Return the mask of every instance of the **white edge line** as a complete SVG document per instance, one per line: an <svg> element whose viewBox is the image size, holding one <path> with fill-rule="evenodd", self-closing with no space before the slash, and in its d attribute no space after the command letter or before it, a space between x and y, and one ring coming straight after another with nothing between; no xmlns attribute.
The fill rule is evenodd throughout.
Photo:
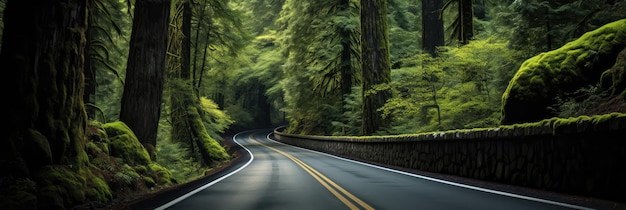
<svg viewBox="0 0 626 210"><path fill-rule="evenodd" d="M359 164L379 169L397 173L405 175L437 182L464 188L496 194L506 196L523 199L555 205L570 208L585 210L591 210L593 209L576 205L553 201L544 199L521 195L505 192L483 188L449 181L434 178L402 171L397 170L384 167L367 163L349 159L330 154L308 149L306 148L290 145L271 139L269 136L273 134L273 132L266 136L267 139L271 141L308 151L324 155L342 160Z"/></svg>
<svg viewBox="0 0 626 210"><path fill-rule="evenodd" d="M250 155L250 160L241 167L232 172L225 175L213 181L194 190L169 202L163 205L156 208L154 209L157 210L163 210L170 207L183 200L209 187L222 180L227 178L236 173L240 171L246 167L254 160L254 156L252 154L250 150L249 150L238 142L236 141L236 137L242 133L237 133L232 137L234 142L246 150Z"/></svg>

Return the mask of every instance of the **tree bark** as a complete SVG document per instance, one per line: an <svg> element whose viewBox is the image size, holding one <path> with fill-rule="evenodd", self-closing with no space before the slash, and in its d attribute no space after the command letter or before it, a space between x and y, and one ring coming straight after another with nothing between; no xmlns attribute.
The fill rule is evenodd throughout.
<svg viewBox="0 0 626 210"><path fill-rule="evenodd" d="M155 154L157 131L161 109L167 42L168 26L170 11L170 0L137 0L135 5L133 25L131 36L129 56L127 66L126 79L121 104L120 120L126 123L132 130L153 158Z"/></svg>
<svg viewBox="0 0 626 210"><path fill-rule="evenodd" d="M0 80L3 85L2 94L5 101L2 115L7 124L2 126L3 135L0 153L0 163L4 164L8 163L17 164L9 166L10 170L2 172L3 175L9 174L19 176L34 172L42 166L52 164L62 164L84 166L87 162L84 149L87 119L83 101L84 83L83 69L85 52L85 37L87 10L85 1L72 0L56 1L31 1L9 0L6 5L0 62L5 70Z"/></svg>
<svg viewBox="0 0 626 210"><path fill-rule="evenodd" d="M183 36L182 39L182 44L181 49L182 47L181 60L181 79L191 82L188 84L193 87L191 73L191 28L192 10L190 0L185 0L183 3L182 31Z"/></svg>
<svg viewBox="0 0 626 210"><path fill-rule="evenodd" d="M361 33L362 55L362 75L363 79L362 86L363 104L362 127L362 135L371 135L376 131L389 126L389 118L383 118L378 110L382 107L391 96L391 90L382 90L371 93L373 87L377 85L391 82L390 69L390 63L387 15L387 4L386 0L361 0Z"/></svg>

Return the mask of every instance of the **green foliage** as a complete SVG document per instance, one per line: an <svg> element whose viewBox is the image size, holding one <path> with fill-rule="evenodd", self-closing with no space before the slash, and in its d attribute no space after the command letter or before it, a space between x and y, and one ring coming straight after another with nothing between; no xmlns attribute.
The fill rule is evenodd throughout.
<svg viewBox="0 0 626 210"><path fill-rule="evenodd" d="M204 114L202 118L211 137L215 139L221 139L220 134L225 132L228 127L234 122L226 112L220 109L216 103L211 100L201 96L200 101L200 105Z"/></svg>
<svg viewBox="0 0 626 210"><path fill-rule="evenodd" d="M87 78L85 82L95 82L96 88L92 101L97 107L101 107L105 117L104 122L111 122L119 119L120 103L123 90L123 84L129 44L130 34L130 26L131 18L123 2L117 1L99 1L93 1L94 10L90 10L90 39L89 59L93 66L93 70L95 74L94 78ZM94 81L88 79L96 79Z"/></svg>
<svg viewBox="0 0 626 210"><path fill-rule="evenodd" d="M281 40L282 52L287 58L282 66L284 76L280 84L284 93L285 111L290 125L289 132L306 133L332 133L331 121L340 115L342 107L342 91L350 89L357 81L359 56L358 39L357 3L353 1L320 1L312 2L287 0L278 20L279 25L283 24L287 27L282 28L285 39ZM348 58L342 56L349 53ZM277 90L273 88L269 90Z"/></svg>
<svg viewBox="0 0 626 210"><path fill-rule="evenodd" d="M591 30L595 29L605 24L621 19L626 18L626 13L622 12L626 6L626 1L622 0L613 1L595 0L574 0L576 1L564 0L551 1L545 0L532 0L530 1L515 1L507 7L502 7L497 16L497 26L504 28L510 28L510 30L502 30L511 42L511 46L524 52L525 55L529 57L543 51L547 51L555 49Z"/></svg>
<svg viewBox="0 0 626 210"><path fill-rule="evenodd" d="M549 107L556 117L565 118L592 114L593 110L607 102L607 99L609 95L607 91L597 85L595 86L590 86L584 87L566 96L562 97L556 96L556 102L553 106Z"/></svg>
<svg viewBox="0 0 626 210"><path fill-rule="evenodd" d="M393 128L385 133L406 133L496 125L501 115L501 96L523 60L545 49L549 35L554 46L600 24L621 15L618 11L623 0L617 0L610 8L605 1L551 1L533 0L521 5L521 1L489 1L473 2L477 17L473 19L475 37L464 47L441 47L440 58L434 59L420 54L420 1L394 0L389 2L389 38L391 62L393 66L391 87L378 86L378 90L389 89L394 90L394 97L380 110L386 115L396 117ZM235 122L231 127L248 128L259 126L259 118L267 109L259 105L267 101L271 106L272 123L280 123L284 112L290 125L288 132L327 134L352 134L359 117L356 111L361 104L359 96L353 94L342 96L337 93L341 79L337 66L346 65L337 60L337 55L342 49L338 44L343 36L336 34L343 29L358 27L358 20L354 18L356 6L349 11L337 9L338 1L303 1L237 0L234 6L245 14L244 24L256 37L237 59L215 58L222 60L211 65L229 71L217 71L212 68L208 75L215 79L206 92L219 92L225 96L225 102L221 103L213 97L217 104L225 108ZM450 1L448 9L442 13L445 24L453 25L457 16L456 1ZM545 81L537 77L532 80L532 84L545 85ZM358 64L359 60L352 60L352 65ZM351 1L352 6L359 2Z"/></svg>
<svg viewBox="0 0 626 210"><path fill-rule="evenodd" d="M247 129L267 126L271 123L276 122L276 119L265 119L269 116L276 115L278 107L282 106L283 101L282 88L278 82L282 77L282 66L284 59L280 51L278 37L275 31L267 31L267 34L261 35L254 39L246 49L243 54L238 57L238 61L239 65L233 67L230 75L214 85L212 92L220 91L224 94L225 98L223 105L224 109L228 111L234 121L232 126L236 129ZM272 107L260 106L260 104L265 104Z"/></svg>
<svg viewBox="0 0 626 210"><path fill-rule="evenodd" d="M421 24L419 19L421 18L418 13L421 1L394 0L392 1L388 1L388 10L389 14L388 16L389 34L390 60L392 64L392 68L399 68L402 64L401 60L411 57L419 52L421 48Z"/></svg>
<svg viewBox="0 0 626 210"><path fill-rule="evenodd" d="M186 158L190 152L187 148L183 146L178 142L174 142L167 140L160 140L157 145L157 155L158 153L157 163L166 168L171 172L172 177L182 183L192 180L202 175L203 175L203 170L199 162L195 161L190 158Z"/></svg>
<svg viewBox="0 0 626 210"><path fill-rule="evenodd" d="M269 30L274 30L274 23L278 17L283 7L285 0L235 0L237 1L230 1L233 2L237 5L238 10L245 12L245 17L255 17L253 18L245 18L244 23L254 35L260 35L264 34Z"/></svg>
<svg viewBox="0 0 626 210"><path fill-rule="evenodd" d="M394 97L386 103L382 110L385 115L394 115L393 127L387 133L394 134L424 132L431 131L494 126L498 123L500 107L500 97L518 64L518 56L516 51L507 49L507 41L492 37L472 41L460 47L442 47L437 58L433 58L428 54L420 54L409 59L401 60L406 67L392 70L392 74Z"/></svg>
<svg viewBox="0 0 626 210"><path fill-rule="evenodd" d="M360 87L353 87L351 94L344 98L344 102L343 113L336 119L331 122L332 126L332 135L343 136L359 135L361 132L362 105L362 93Z"/></svg>

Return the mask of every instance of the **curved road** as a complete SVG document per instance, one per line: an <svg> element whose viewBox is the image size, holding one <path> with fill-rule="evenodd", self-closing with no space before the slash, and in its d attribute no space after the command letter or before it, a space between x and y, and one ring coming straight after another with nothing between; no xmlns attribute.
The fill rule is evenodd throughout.
<svg viewBox="0 0 626 210"><path fill-rule="evenodd" d="M234 141L245 148L250 154L250 160L233 171L203 186L165 204L155 209L232 209L236 210L255 209L376 209L481 209L504 209L508 210L519 209L529 210L546 209L587 209L579 206L484 189L412 174L337 157L280 143L270 139L271 130L258 130L239 133L233 137Z"/></svg>

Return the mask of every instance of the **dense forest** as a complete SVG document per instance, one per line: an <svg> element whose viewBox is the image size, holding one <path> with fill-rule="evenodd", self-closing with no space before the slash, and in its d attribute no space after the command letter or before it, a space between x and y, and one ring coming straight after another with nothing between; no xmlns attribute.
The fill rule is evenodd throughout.
<svg viewBox="0 0 626 210"><path fill-rule="evenodd" d="M287 125L286 132L313 135L388 135L487 127L535 121L548 118L626 112L626 69L626 0L319 0L313 1L291 0L64 0L44 1L0 0L0 65L6 74L2 77L5 106L3 114L8 122L3 128L0 182L0 209L69 208L73 206L109 202L189 181L202 176L233 158L221 138L238 131Z"/></svg>

